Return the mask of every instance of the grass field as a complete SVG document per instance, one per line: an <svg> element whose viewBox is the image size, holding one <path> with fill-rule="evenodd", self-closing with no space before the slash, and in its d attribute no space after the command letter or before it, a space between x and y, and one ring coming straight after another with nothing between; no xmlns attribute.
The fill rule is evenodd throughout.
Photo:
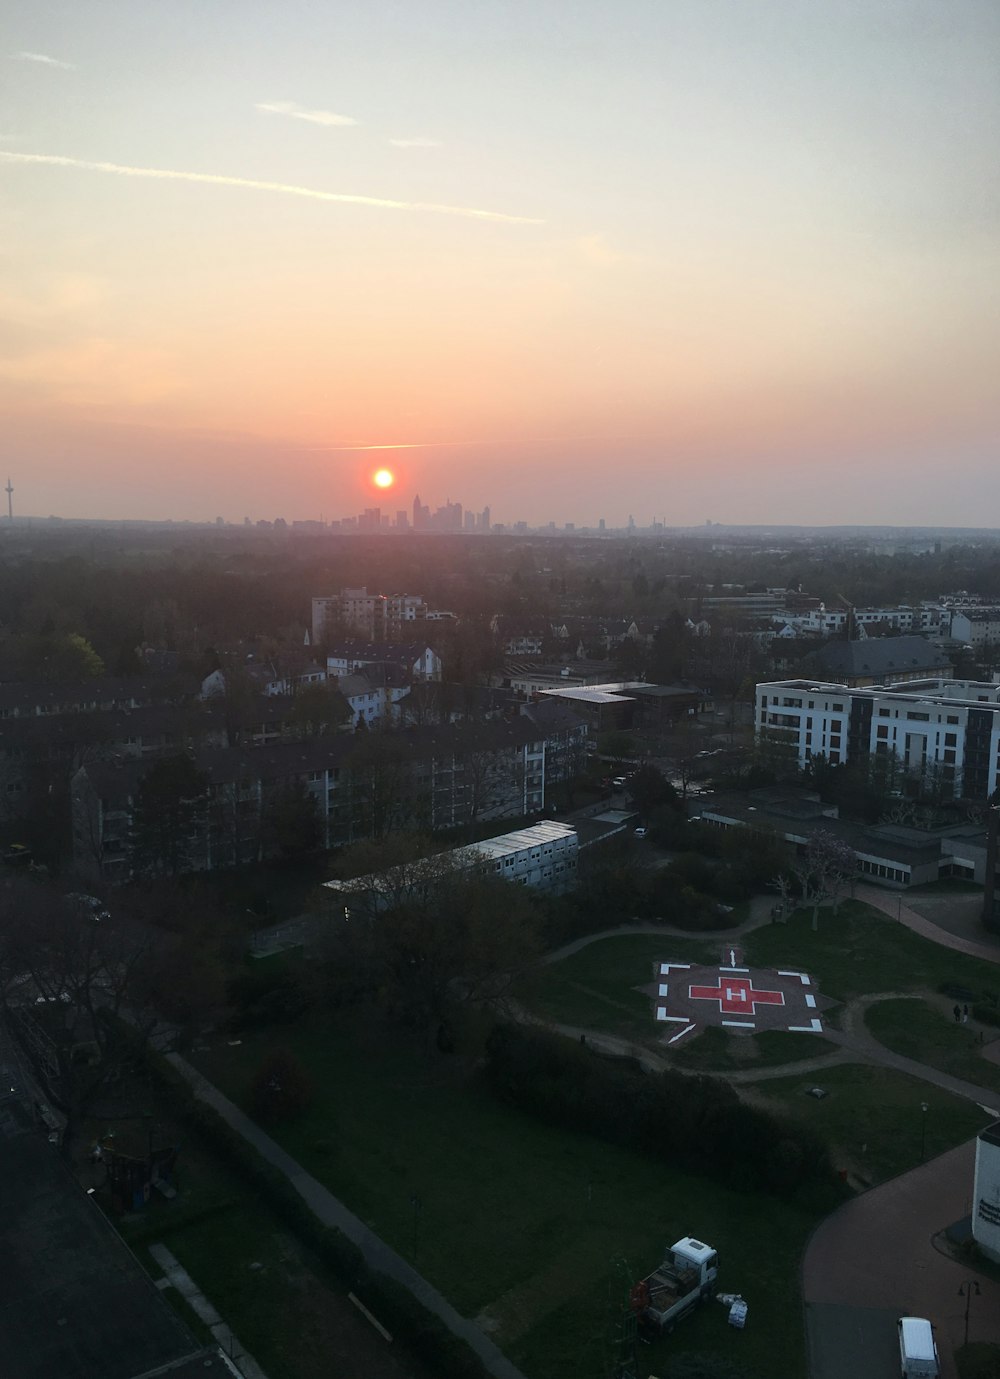
<svg viewBox="0 0 1000 1379"><path fill-rule="evenodd" d="M751 1036L733 1034L718 1026L709 1026L690 1042L681 1045L671 1055L671 1062L686 1070L725 1072L753 1068L774 1067L831 1054L838 1047L815 1034L766 1030Z"/></svg>
<svg viewBox="0 0 1000 1379"><path fill-rule="evenodd" d="M756 1376L803 1373L797 1278L798 1259L810 1229L835 1199L807 1205L725 1191L708 1180L678 1173L647 1158L542 1125L496 1102L466 1063L383 1038L303 1028L288 1030L286 1042L309 1071L320 1094L312 1111L280 1133L281 1143L398 1251L413 1261L467 1316L482 1316L504 1348L532 1379L604 1379L607 1329L630 1281L653 1269L666 1245L688 1232L710 1240L722 1253L721 1288L741 1291L753 1302L756 1327L741 1335L726 1327L724 1309L709 1308L686 1322L664 1346L673 1355L696 1352L739 1357ZM238 1100L272 1035L234 1050L225 1045L199 1058L199 1067ZM651 1373L667 1363L659 1345L642 1351Z"/></svg>
<svg viewBox="0 0 1000 1379"><path fill-rule="evenodd" d="M633 988L653 981L653 960L669 956L689 962L717 962L721 941L682 939L651 933L608 938L591 943L566 959L535 970L519 995L533 1010L552 1022L605 1031L639 1041L653 1041L657 1036L650 996Z"/></svg>
<svg viewBox="0 0 1000 1379"><path fill-rule="evenodd" d="M919 1165L922 1157L932 1158L972 1137L992 1119L972 1103L890 1069L860 1064L844 1064L818 1071L753 1084L753 1097L813 1127L829 1143L836 1168L848 1170L870 1184L881 1182ZM818 1085L829 1094L819 1101L807 1095L808 1089ZM922 1103L929 1107L925 1114L921 1109Z"/></svg>
<svg viewBox="0 0 1000 1379"><path fill-rule="evenodd" d="M241 1180L231 1175L208 1150L189 1142L181 1148L177 1178L178 1197L168 1202L155 1195L141 1216L114 1223L154 1277L161 1272L147 1250L152 1240L165 1243L271 1379L326 1379L332 1370L347 1373L357 1363L374 1379L430 1379L405 1352L388 1350L355 1314L339 1282L328 1277L322 1265L308 1254ZM176 1291L169 1287L163 1294L200 1341L213 1344L211 1335Z"/></svg>
<svg viewBox="0 0 1000 1379"><path fill-rule="evenodd" d="M979 1086L996 1090L1000 1095L1000 1066L983 1058L974 1026L955 1023L949 1010L943 1010L928 1002L912 999L882 1001L867 1010L865 1020L870 1032L889 1049ZM1000 1036L1000 1031L990 1030L986 1035L990 1039Z"/></svg>
<svg viewBox="0 0 1000 1379"><path fill-rule="evenodd" d="M811 931L809 914L798 910L784 926L765 926L746 935L744 947L747 964L770 968L791 963L812 973L822 993L841 1001L872 992L932 990L946 980L976 988L996 986L1000 981L1000 966L947 949L919 936L882 913L860 902L846 901L838 916L821 911L818 932Z"/></svg>

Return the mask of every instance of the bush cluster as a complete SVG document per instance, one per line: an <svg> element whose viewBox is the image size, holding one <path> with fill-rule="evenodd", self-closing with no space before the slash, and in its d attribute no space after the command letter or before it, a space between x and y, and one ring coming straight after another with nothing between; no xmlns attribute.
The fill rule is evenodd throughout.
<svg viewBox="0 0 1000 1379"><path fill-rule="evenodd" d="M496 1025L487 1042L486 1076L493 1091L504 1100L541 1119L578 1130L659 1158L682 1170L710 1176L733 1188L786 1192L812 1184L832 1182L833 1174L825 1146L810 1130L740 1102L733 1088L717 1079L672 1072L646 1074L636 1065L610 1064L560 1036L516 1025Z"/></svg>
<svg viewBox="0 0 1000 1379"><path fill-rule="evenodd" d="M340 1230L323 1224L281 1171L272 1165L210 1106L196 1098L186 1080L162 1057L151 1053L148 1064L174 1114L185 1122L270 1208L309 1250L323 1262L348 1290L352 1291L403 1345L445 1379L488 1379L488 1371L474 1351L401 1284L368 1266L360 1249Z"/></svg>
<svg viewBox="0 0 1000 1379"><path fill-rule="evenodd" d="M980 1023L1000 1027L1000 992L983 988L975 989L962 984L946 981L939 984L937 989L942 994L966 1004L971 1003L971 1013L973 1018Z"/></svg>

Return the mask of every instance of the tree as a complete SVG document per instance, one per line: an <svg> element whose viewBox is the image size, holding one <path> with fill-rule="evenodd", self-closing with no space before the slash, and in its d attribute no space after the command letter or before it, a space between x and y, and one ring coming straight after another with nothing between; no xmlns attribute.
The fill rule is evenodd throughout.
<svg viewBox="0 0 1000 1379"><path fill-rule="evenodd" d="M274 1124L292 1119L307 1109L313 1098L313 1087L307 1074L293 1054L288 1049L278 1049L269 1053L259 1067L252 1081L250 1091L250 1107L254 1118L265 1124Z"/></svg>
<svg viewBox="0 0 1000 1379"><path fill-rule="evenodd" d="M312 683L302 686L296 693L287 719L300 736L305 738L331 735L350 719L352 711L346 698L334 685L327 683Z"/></svg>
<svg viewBox="0 0 1000 1379"><path fill-rule="evenodd" d="M797 889L799 904L812 910L812 929L817 931L819 907L823 904L832 901L835 915L845 893L857 877L858 861L856 852L829 831L821 830L812 834L804 852L790 867L789 872L779 875L772 884L779 892L786 903Z"/></svg>
<svg viewBox="0 0 1000 1379"><path fill-rule="evenodd" d="M209 785L208 778L185 753L162 758L153 763L140 782L133 812L132 841L135 870L140 873L176 875L193 869L205 848L205 819Z"/></svg>
<svg viewBox="0 0 1000 1379"><path fill-rule="evenodd" d="M263 805L263 829L268 854L275 849L285 856L299 856L319 848L323 841L323 825L316 799L303 780L296 780L279 784L270 792Z"/></svg>
<svg viewBox="0 0 1000 1379"><path fill-rule="evenodd" d="M517 978L532 964L537 953L538 920L533 898L520 887L483 872L467 855L421 853L425 843L415 835L399 835L380 845L360 845L350 850L346 865L365 870L355 877L357 887L338 893L331 912L330 971L340 999L365 997L375 1001L391 1019L416 1028L441 1030L464 1007L503 1004Z"/></svg>
<svg viewBox="0 0 1000 1379"><path fill-rule="evenodd" d="M64 1146L70 1148L76 1129L102 1091L119 1076L152 1031L156 1018L143 1010L142 991L150 944L116 910L98 916L78 899L33 881L5 885L0 893L0 991L10 1024L52 1099L66 1117Z"/></svg>
<svg viewBox="0 0 1000 1379"><path fill-rule="evenodd" d="M677 791L664 774L656 767L647 763L641 766L632 777L629 786L628 793L632 803L642 814L648 816L656 810L667 807L681 810L681 804Z"/></svg>

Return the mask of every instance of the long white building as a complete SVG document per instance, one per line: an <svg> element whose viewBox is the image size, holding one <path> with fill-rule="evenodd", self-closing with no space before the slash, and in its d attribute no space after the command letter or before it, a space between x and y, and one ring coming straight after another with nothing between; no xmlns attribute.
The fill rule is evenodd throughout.
<svg viewBox="0 0 1000 1379"><path fill-rule="evenodd" d="M925 778L934 775L956 795L985 801L1000 784L1000 684L934 679L868 688L852 688L824 682L797 680L759 683L757 687L755 724L758 741L764 738L793 747L801 770L813 756L824 755L834 766L893 754L903 771Z"/></svg>

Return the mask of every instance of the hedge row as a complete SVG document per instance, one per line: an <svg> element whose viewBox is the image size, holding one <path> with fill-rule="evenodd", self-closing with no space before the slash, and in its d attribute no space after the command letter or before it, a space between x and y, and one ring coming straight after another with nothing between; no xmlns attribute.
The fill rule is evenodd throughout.
<svg viewBox="0 0 1000 1379"><path fill-rule="evenodd" d="M337 1228L323 1225L283 1173L272 1165L210 1106L196 1098L185 1078L166 1060L155 1053L149 1057L150 1068L175 1114L184 1121L263 1199L281 1220L369 1309L396 1338L444 1379L487 1379L489 1374L478 1355L400 1283L368 1267L359 1248Z"/></svg>
<svg viewBox="0 0 1000 1379"><path fill-rule="evenodd" d="M506 1101L535 1116L659 1158L684 1171L710 1176L734 1188L783 1192L834 1180L826 1146L810 1129L742 1103L733 1088L718 1079L673 1072L645 1073L635 1064L611 1064L561 1036L518 1025L502 1024L494 1028L487 1042L486 1076L494 1092Z"/></svg>

